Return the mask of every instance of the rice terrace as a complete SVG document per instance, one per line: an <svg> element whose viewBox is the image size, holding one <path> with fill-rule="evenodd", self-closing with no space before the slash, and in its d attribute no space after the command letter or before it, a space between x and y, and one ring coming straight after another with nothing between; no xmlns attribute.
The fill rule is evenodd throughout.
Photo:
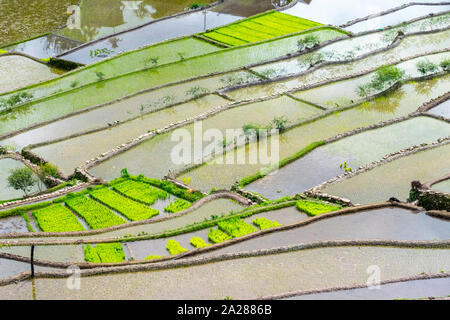
<svg viewBox="0 0 450 320"><path fill-rule="evenodd" d="M450 1L393 0L363 1L349 0L139 0L0 0L0 300L68 299L223 300L450 299Z"/></svg>

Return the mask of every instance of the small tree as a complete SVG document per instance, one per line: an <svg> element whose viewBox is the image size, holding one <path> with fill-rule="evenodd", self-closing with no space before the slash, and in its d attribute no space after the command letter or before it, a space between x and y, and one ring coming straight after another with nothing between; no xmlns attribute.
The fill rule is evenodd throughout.
<svg viewBox="0 0 450 320"><path fill-rule="evenodd" d="M37 180L34 176L33 171L27 167L21 167L23 168L12 169L8 178L8 186L17 190L22 190L27 197L28 193L37 182Z"/></svg>

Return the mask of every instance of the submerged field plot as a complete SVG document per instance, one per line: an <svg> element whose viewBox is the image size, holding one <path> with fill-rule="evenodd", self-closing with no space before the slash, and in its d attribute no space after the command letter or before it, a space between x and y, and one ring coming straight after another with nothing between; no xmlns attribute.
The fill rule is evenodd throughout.
<svg viewBox="0 0 450 320"><path fill-rule="evenodd" d="M70 23L58 29L33 22L23 35L13 31L0 52L0 299L132 299L255 299L419 298L450 295L444 288L450 276L449 252L450 170L450 4L382 0L372 8L349 1L318 0L285 2L228 0L202 3L148 0L136 2L83 0L65 14ZM368 270L376 263L383 277L378 294L366 291ZM79 266L83 289L72 291L65 288L68 267ZM35 266L35 280L30 281L31 260Z"/></svg>

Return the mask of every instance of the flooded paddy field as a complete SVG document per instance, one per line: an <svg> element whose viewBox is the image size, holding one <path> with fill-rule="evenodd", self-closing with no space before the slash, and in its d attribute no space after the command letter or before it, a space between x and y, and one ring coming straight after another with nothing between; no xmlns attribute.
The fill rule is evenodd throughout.
<svg viewBox="0 0 450 320"><path fill-rule="evenodd" d="M355 176L325 187L321 191L325 193L337 195L350 198L355 203L371 203L379 201L385 201L391 197L395 197L402 200L406 200L409 194L411 181L415 180L424 181L429 181L437 176L442 176L450 172L450 164L447 160L450 154L450 145L443 146L423 151L404 157L398 159ZM379 185L383 185L383 189L378 188ZM392 178L395 173L395 179ZM426 166L419 165L426 164Z"/></svg>
<svg viewBox="0 0 450 320"><path fill-rule="evenodd" d="M450 133L448 95L450 91L450 5L445 2L412 3L405 0L383 0L358 6L353 0L283 0L165 1L153 0L133 1L107 0L55 1L50 11L49 4L13 0L7 4L0 0L0 12L6 32L0 32L0 265L0 299L253 299L274 296L290 299L401 299L448 296L450 230L445 213L450 185L444 178L449 174ZM68 290L65 269L68 265L81 266L82 289ZM34 258L54 267L36 266L37 279L13 282L11 277L31 271L29 261L34 244ZM379 266L383 283L377 293L365 289L369 268ZM49 189L11 171L26 165L48 185ZM423 191L417 181L434 190L427 205L420 196ZM347 287L345 291L324 292L335 287ZM318 294L300 295L314 289Z"/></svg>
<svg viewBox="0 0 450 320"><path fill-rule="evenodd" d="M6 56L0 57L0 94L14 90L31 84L48 80L55 78L62 74L62 71L47 66L22 56L14 55L10 56Z"/></svg>
<svg viewBox="0 0 450 320"><path fill-rule="evenodd" d="M337 216L293 229L269 234L264 236L248 240L226 247L203 254L208 256L219 255L225 253L233 253L274 248L304 243L309 243L319 241L344 240L380 239L399 240L444 240L450 238L449 222L427 216L425 213L417 213L398 208L386 208L376 210L361 212L353 214L341 216Z"/></svg>
<svg viewBox="0 0 450 320"><path fill-rule="evenodd" d="M379 289L375 290L367 288L344 290L339 291L297 296L286 298L286 300L386 300L409 299L429 299L429 297L447 297L449 293L450 281L450 277L442 278L391 283L382 285Z"/></svg>
<svg viewBox="0 0 450 320"><path fill-rule="evenodd" d="M127 169L134 174L141 173L150 177L160 177L165 175L171 170L182 167L185 163L175 164L171 164L171 150L178 142L172 140L172 133L168 132L154 137L140 144L135 147L112 158L90 169L91 173L104 179L111 179L116 176L118 171L126 165ZM239 129L243 126L250 123L257 125L267 125L276 117L285 116L291 119L307 118L313 115L321 112L321 110L312 106L299 102L288 97L281 97L274 100L270 100L248 104L230 109L217 114L201 122L202 129L205 130L212 128L220 130L225 133L224 129ZM192 124L185 127L188 132L194 132L195 124ZM195 158L202 155L194 154ZM148 166L149 162L153 165ZM205 146L208 144L203 142Z"/></svg>
<svg viewBox="0 0 450 320"><path fill-rule="evenodd" d="M272 199L287 195L298 194L344 172L340 165L346 162L349 167L356 168L378 160L390 153L423 143L431 143L440 138L450 136L450 126L447 122L425 117L418 117L381 128L360 133L316 149L309 154L279 170L279 171L253 183L245 188Z"/></svg>
<svg viewBox="0 0 450 320"><path fill-rule="evenodd" d="M61 298L82 299L97 298L120 299L223 299L228 296L236 299L253 298L293 291L359 284L364 284L367 279L366 268L375 262L381 268L385 280L417 275L421 273L436 274L443 270L448 270L449 250L405 249L374 247L347 247L345 248L330 248L300 251L259 257L245 258L183 268L146 272L116 274L105 276L96 276L83 278L83 285L80 290L68 290L66 284L66 279L36 279L34 283L34 291L37 299ZM0 287L0 295L5 299L32 299L31 283L27 282L18 288L16 284ZM286 268L295 264L302 260L302 268ZM323 274L328 275L325 282ZM187 292L185 288L192 288Z"/></svg>
<svg viewBox="0 0 450 320"><path fill-rule="evenodd" d="M279 144L280 160L292 155L310 144L360 127L364 127L395 118L403 116L415 111L424 103L428 101L433 97L438 97L445 93L449 90L448 76L441 78L414 83L407 83L397 90L369 102L348 110L334 113L322 119L296 127L281 134ZM257 172L267 166L263 164L226 165L224 160L219 158L198 168L186 172L181 176L191 178L190 186L204 190L209 190L213 187L220 188L230 188L235 181ZM271 145L271 141L258 146L263 148ZM245 149L247 153L250 147L246 145ZM266 149L261 149L268 154Z"/></svg>

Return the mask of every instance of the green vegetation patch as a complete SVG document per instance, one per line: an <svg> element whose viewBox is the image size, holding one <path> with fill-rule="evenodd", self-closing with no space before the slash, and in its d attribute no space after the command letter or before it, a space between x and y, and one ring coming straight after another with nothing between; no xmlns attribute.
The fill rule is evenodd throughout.
<svg viewBox="0 0 450 320"><path fill-rule="evenodd" d="M192 205L191 203L186 201L182 199L177 199L171 203L163 210L170 213L175 213L186 210L187 209Z"/></svg>
<svg viewBox="0 0 450 320"><path fill-rule="evenodd" d="M261 41L288 34L304 31L322 25L322 24L312 21L293 16L275 11L270 12L258 15L221 27L212 30L212 31L201 34L203 36L230 46L239 46L247 43L251 43Z"/></svg>
<svg viewBox="0 0 450 320"><path fill-rule="evenodd" d="M168 197L168 193L160 189L154 187L142 182L130 180L126 180L117 184L113 185L112 189L113 189L126 196L134 200L150 205L155 204L156 200L160 199L164 200Z"/></svg>
<svg viewBox="0 0 450 320"><path fill-rule="evenodd" d="M42 231L47 232L62 232L81 231L85 230L74 214L67 208L61 204L57 204L52 206L41 209L37 211L33 212L33 216L37 224Z"/></svg>
<svg viewBox="0 0 450 320"><path fill-rule="evenodd" d="M197 248L201 248L209 246L211 244L206 243L202 238L198 237L192 237L190 240L190 244L195 247Z"/></svg>
<svg viewBox="0 0 450 320"><path fill-rule="evenodd" d="M316 201L302 200L300 200L296 202L296 208L301 211L306 213L311 216L314 216L329 212L340 210L342 208L339 206Z"/></svg>
<svg viewBox="0 0 450 320"><path fill-rule="evenodd" d="M224 220L217 223L218 228L234 238L242 236L251 233L258 231L253 226L247 223L239 218L232 218L230 219Z"/></svg>
<svg viewBox="0 0 450 320"><path fill-rule="evenodd" d="M119 243L100 243L93 247L88 244L84 249L85 261L93 263L119 263L125 261L125 254L122 245Z"/></svg>
<svg viewBox="0 0 450 320"><path fill-rule="evenodd" d="M65 200L65 204L71 209L79 215L84 218L87 224L93 229L101 229L110 227L115 225L119 225L127 222L122 218L118 216L108 209L99 203L83 195L79 196L67 197Z"/></svg>
<svg viewBox="0 0 450 320"><path fill-rule="evenodd" d="M262 218L256 218L251 222L261 230L277 227L282 225L281 224L275 221L274 221L264 218L260 217Z"/></svg>
<svg viewBox="0 0 450 320"><path fill-rule="evenodd" d="M158 255L150 255L146 257L145 256L145 260L150 260L159 259L163 257L164 256Z"/></svg>
<svg viewBox="0 0 450 320"><path fill-rule="evenodd" d="M216 243L220 243L227 240L231 239L231 237L229 235L218 229L215 229L211 228L208 233L208 238L211 242Z"/></svg>
<svg viewBox="0 0 450 320"><path fill-rule="evenodd" d="M115 210L119 212L125 216L129 219L133 221L144 220L152 218L154 216L159 214L159 211L140 203L124 197L117 193L105 187L93 189L90 193L91 197L98 201Z"/></svg>
<svg viewBox="0 0 450 320"><path fill-rule="evenodd" d="M171 239L169 239L166 248L169 251L170 255L175 255L181 253L189 251L180 245L178 241Z"/></svg>

